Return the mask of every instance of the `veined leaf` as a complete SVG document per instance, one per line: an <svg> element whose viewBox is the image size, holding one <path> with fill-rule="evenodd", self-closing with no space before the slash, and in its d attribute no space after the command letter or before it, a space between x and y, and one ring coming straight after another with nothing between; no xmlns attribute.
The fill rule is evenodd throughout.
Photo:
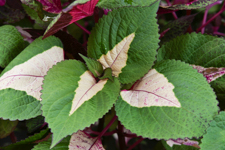
<svg viewBox="0 0 225 150"><path fill-rule="evenodd" d="M189 26L192 22L196 15L197 14L192 14L194 15L190 15L182 17L181 17L175 20L170 22L161 28L160 29L161 34L164 31L168 30L160 40L160 45L162 45L162 44L171 40L174 38L183 34L186 32Z"/></svg>
<svg viewBox="0 0 225 150"><path fill-rule="evenodd" d="M159 61L169 59L173 59L180 60L193 65L197 66L200 73L204 74L204 75L210 83L216 92L217 98L220 102L219 101L219 105L221 108L225 108L225 101L224 90L223 86L225 82L224 77L225 76L219 77L224 74L223 68L225 67L225 41L223 38L219 38L215 36L198 34L194 33L190 33L192 34L186 34L176 38L172 40L164 45L158 50L157 61ZM212 80L217 79L214 81ZM219 80L218 82L216 81Z"/></svg>
<svg viewBox="0 0 225 150"><path fill-rule="evenodd" d="M49 69L58 62L62 61L64 59L62 45L58 39L54 37L50 37L43 41L40 37L31 44L22 52L4 69L0 78L0 98L1 102L0 109L2 110L1 117L8 119L17 119L21 120L31 118L41 114L40 106L40 102L36 100L41 100L40 95L41 86L43 81L44 77Z"/></svg>
<svg viewBox="0 0 225 150"><path fill-rule="evenodd" d="M69 136L65 138L58 144L54 147L50 149L52 136L50 136L50 138L46 141L41 142L34 146L35 147L31 150L67 150L68 148L69 143L70 139L70 136Z"/></svg>
<svg viewBox="0 0 225 150"><path fill-rule="evenodd" d="M9 25L5 25L0 27L0 62L0 67L5 68L10 62L11 61L22 51L25 47L24 43L23 38L21 35L14 26Z"/></svg>
<svg viewBox="0 0 225 150"><path fill-rule="evenodd" d="M32 149L35 143L34 142L38 140L40 140L44 138L48 135L50 130L49 129L45 129L45 130L40 131L40 133L37 133L32 136L29 137L24 140L20 141L16 143L14 143L5 147L0 147L2 149L7 150L11 150L26 149Z"/></svg>
<svg viewBox="0 0 225 150"><path fill-rule="evenodd" d="M173 84L169 83L166 77L165 78L163 74L161 74L154 69L151 69L140 81L136 82L132 90L125 90L121 92L121 96L123 100L130 104L131 106L138 107L162 106L175 107L181 108L181 105L179 101L176 97L173 91L174 87Z"/></svg>
<svg viewBox="0 0 225 150"><path fill-rule="evenodd" d="M105 68L111 68L114 76L118 77L121 72L122 68L123 68L127 65L126 64L128 58L128 54L127 54L130 47L130 45L133 40L135 36L134 32L126 37L112 49L113 50L108 51L106 55L103 54L98 60L103 66Z"/></svg>
<svg viewBox="0 0 225 150"><path fill-rule="evenodd" d="M206 68L213 67L224 67L225 51L225 41L223 38L219 38L215 36L208 35L204 35L200 33L198 33L198 34L194 32L190 34L187 34L177 37L164 45L158 50L157 61L159 61L169 59L174 59L183 61L187 63L196 65L201 66Z"/></svg>
<svg viewBox="0 0 225 150"><path fill-rule="evenodd" d="M86 134L86 133L79 130L78 132L74 133L71 137L69 146L69 150L85 150L83 149L88 150L105 150L102 144L100 139L94 138L89 135Z"/></svg>
<svg viewBox="0 0 225 150"><path fill-rule="evenodd" d="M219 101L219 106L221 110L224 110L225 108L225 77L223 74L223 76L211 82L210 83L211 86L214 90L217 96L217 98Z"/></svg>
<svg viewBox="0 0 225 150"><path fill-rule="evenodd" d="M106 68L110 67L114 76L118 77L120 81L124 84L133 82L139 79L146 74L153 64L158 46L159 38L158 30L158 26L155 20L157 8L158 10L159 1L158 1L148 7L131 7L119 8L111 12L106 16L99 20L99 22L92 31L89 38L88 43L88 56L92 58L96 59Z"/></svg>
<svg viewBox="0 0 225 150"><path fill-rule="evenodd" d="M144 137L162 139L170 139L198 137L202 136L209 125L209 123L217 113L218 110L216 97L213 91L202 75L200 74L189 65L175 60L160 61L154 65L154 69L150 70L141 80L136 83L133 88L128 91L121 91L121 95L115 106L116 114L123 125L132 132Z"/></svg>
<svg viewBox="0 0 225 150"><path fill-rule="evenodd" d="M91 1L83 0L79 0L75 2L77 3L72 4L65 9L51 22L46 31L43 38L45 38L55 33L59 30L65 27L74 22L84 18L93 14L94 10L95 7L98 1L99 0L89 0Z"/></svg>
<svg viewBox="0 0 225 150"><path fill-rule="evenodd" d="M87 70L85 64L76 60L68 60L61 62L48 71L48 73L45 77L42 93L42 105L43 114L45 117L45 121L48 122L50 128L53 133L53 141L51 147L55 146L60 140L66 136L83 129L91 124L95 122L107 112L113 105L117 99L119 94L120 84L118 80L115 77L113 81L106 79L97 82L91 73L91 72Z"/></svg>
<svg viewBox="0 0 225 150"><path fill-rule="evenodd" d="M100 63L97 61L90 58L88 58L84 56L81 54L79 54L84 60L85 61L88 68L92 73L95 77L101 76L101 75L103 72L103 68L101 64L102 63Z"/></svg>
<svg viewBox="0 0 225 150"><path fill-rule="evenodd" d="M97 5L98 7L107 9L111 9L127 6L148 6L157 1L158 0L100 0Z"/></svg>
<svg viewBox="0 0 225 150"><path fill-rule="evenodd" d="M217 150L224 150L225 148L225 130L225 112L223 111L221 111L219 115L216 116L214 120L210 123L210 127L207 130L205 135L203 135L202 143L200 145L201 149L206 150L216 149Z"/></svg>
<svg viewBox="0 0 225 150"><path fill-rule="evenodd" d="M8 136L11 132L13 132L16 127L18 123L18 120L14 121L0 119L0 139L1 139Z"/></svg>
<svg viewBox="0 0 225 150"><path fill-rule="evenodd" d="M161 6L161 7L173 10L186 10L197 9L205 7L213 3L219 1L217 0L198 0L191 3L187 4L178 4L170 6Z"/></svg>

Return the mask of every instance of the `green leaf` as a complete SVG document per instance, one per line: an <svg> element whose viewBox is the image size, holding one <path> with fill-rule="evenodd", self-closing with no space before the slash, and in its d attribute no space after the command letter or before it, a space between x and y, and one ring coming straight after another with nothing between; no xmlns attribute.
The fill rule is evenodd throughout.
<svg viewBox="0 0 225 150"><path fill-rule="evenodd" d="M148 6L157 1L158 0L99 0L98 4L97 5L98 7L107 9L111 9L127 6Z"/></svg>
<svg viewBox="0 0 225 150"><path fill-rule="evenodd" d="M96 59L102 64L104 68L111 68L114 76L118 77L122 84L134 82L143 76L150 69L153 64L158 46L159 39L158 28L156 17L156 12L158 9L159 2L157 1L149 7L130 7L120 8L115 10L111 12L106 16L99 20L99 23L95 26L90 35L88 42L88 56L92 58Z"/></svg>
<svg viewBox="0 0 225 150"><path fill-rule="evenodd" d="M29 133L31 133L38 129L39 128L44 124L44 117L42 116L37 116L37 117L27 120L26 121L26 126L27 128Z"/></svg>
<svg viewBox="0 0 225 150"><path fill-rule="evenodd" d="M217 97L217 98L219 101L219 106L221 110L224 110L225 108L225 76L223 76L219 78L212 82L210 82L211 87L213 88L215 93L216 93Z"/></svg>
<svg viewBox="0 0 225 150"><path fill-rule="evenodd" d="M159 49L157 57L157 61L159 61L169 59L174 59L183 61L187 63L202 66L206 68L211 67L224 67L225 53L225 41L223 38L219 38L215 36L207 35L203 35L200 33L196 34L198 33L193 32L193 33L180 36L168 42Z"/></svg>
<svg viewBox="0 0 225 150"><path fill-rule="evenodd" d="M216 116L214 120L210 123L210 127L207 130L207 132L203 137L201 145L200 144L201 149L206 150L213 150L211 149L220 150L224 150L225 148L225 130L225 112L223 111L221 111L219 115Z"/></svg>
<svg viewBox="0 0 225 150"><path fill-rule="evenodd" d="M33 146L35 147L31 150L68 150L69 142L71 137L69 136L65 138L58 144L54 147L50 149L51 143L51 139L53 138L50 138L46 141L44 141L37 144L39 145Z"/></svg>
<svg viewBox="0 0 225 150"><path fill-rule="evenodd" d="M112 70L111 68L106 68L104 71L104 73L102 77L99 77L99 79L107 79L107 78L111 80L112 81L113 81Z"/></svg>
<svg viewBox="0 0 225 150"><path fill-rule="evenodd" d="M50 128L53 133L53 139L51 147L55 146L61 139L79 130L81 130L97 121L100 118L111 108L117 99L119 94L120 84L118 80L115 77L113 82L107 79L101 80L97 83L95 79L90 72L83 63L76 60L67 60L59 63L47 72L49 73L45 77L42 93L42 100L41 102L43 106L41 108L43 111L43 115Z"/></svg>
<svg viewBox="0 0 225 150"><path fill-rule="evenodd" d="M0 67L5 68L10 62L11 61L22 51L25 47L24 43L23 38L21 35L14 26L9 25L5 25L0 27L0 54L1 52L0 59Z"/></svg>
<svg viewBox="0 0 225 150"><path fill-rule="evenodd" d="M80 54L79 54L84 60L88 68L92 73L95 77L101 76L101 75L103 72L103 68L101 64L102 63L100 63L97 61L93 59L85 57L84 55Z"/></svg>
<svg viewBox="0 0 225 150"><path fill-rule="evenodd" d="M18 120L14 121L6 120L4 120L0 118L0 139L1 139L8 136L11 132L13 132L16 127L18 123Z"/></svg>
<svg viewBox="0 0 225 150"><path fill-rule="evenodd" d="M34 20L37 25L42 28L46 28L48 26L49 22L45 22L39 17L44 17L43 14L40 14L40 11L39 13L33 9L28 6L24 4L22 4L23 7L26 12L30 17L30 18ZM41 16L39 15L43 15Z"/></svg>
<svg viewBox="0 0 225 150"><path fill-rule="evenodd" d="M1 112L0 117L5 118L3 119L17 120L15 119L22 120L23 120L35 117L42 114L40 113L42 113L40 109L41 106L40 101L39 101L35 98L31 96L27 95L27 93L23 91L16 90L8 88L0 91L0 101L1 103L0 108Z"/></svg>
<svg viewBox="0 0 225 150"><path fill-rule="evenodd" d="M40 102L41 98L40 97L41 93L40 92L43 79L49 69L58 62L62 61L64 56L62 46L60 40L54 37L51 37L45 40L42 40L41 37L37 39L24 50L12 61L10 63L3 71L0 78L0 99L1 105L0 105L2 112L0 115L2 117L5 119L10 119L14 120L17 119L22 120L31 118L37 116L41 114L40 106Z"/></svg>
<svg viewBox="0 0 225 150"><path fill-rule="evenodd" d="M219 0L198 0L196 1L195 1L190 4L180 4L169 6L163 6L163 8L165 8L173 10L186 10L197 9L205 7L209 5L218 1Z"/></svg>
<svg viewBox="0 0 225 150"><path fill-rule="evenodd" d="M209 125L209 123L217 113L218 111L216 96L203 76L200 74L189 65L179 61L171 60L157 62L153 69L148 72L140 81L136 82L131 90L125 90L121 91L119 99L115 106L116 114L123 125L132 132L144 137L162 139L170 139L198 137L202 136Z"/></svg>
<svg viewBox="0 0 225 150"><path fill-rule="evenodd" d="M34 135L29 137L24 140L18 142L5 147L1 147L2 149L7 150L21 150L28 149L32 149L35 144L34 142L38 140L40 140L46 137L49 133L49 129L44 129L46 130L43 130L39 133L34 134Z"/></svg>
<svg viewBox="0 0 225 150"><path fill-rule="evenodd" d="M161 34L164 31L168 30L165 34L160 40L160 45L162 45L164 43L169 41L174 38L183 34L187 31L187 29L192 22L196 15L195 13L194 15L190 15L182 17L179 18L175 20L170 22L161 28L160 29Z"/></svg>

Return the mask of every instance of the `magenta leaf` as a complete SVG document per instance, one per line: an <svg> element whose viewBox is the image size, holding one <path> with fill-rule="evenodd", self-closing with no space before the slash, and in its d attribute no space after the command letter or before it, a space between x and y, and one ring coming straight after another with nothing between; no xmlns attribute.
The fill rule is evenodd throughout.
<svg viewBox="0 0 225 150"><path fill-rule="evenodd" d="M6 5L5 4L6 1L5 0L0 0L0 6Z"/></svg>
<svg viewBox="0 0 225 150"><path fill-rule="evenodd" d="M205 68L201 66L192 65L194 69L197 69L199 73L203 74L203 76L207 79L208 83L209 83L224 75L225 73L225 68L219 68L213 67Z"/></svg>
<svg viewBox="0 0 225 150"><path fill-rule="evenodd" d="M60 0L36 0L39 2L43 5L43 10L47 11L48 12L57 14L61 12L62 10L62 8Z"/></svg>
<svg viewBox="0 0 225 150"><path fill-rule="evenodd" d="M55 33L59 30L65 27L74 22L84 18L93 14L94 10L95 7L98 2L98 0L91 0L83 4L78 4L72 7L73 8L69 10L65 12L66 11L62 11L57 17L49 26L47 29L43 38L45 38ZM67 6L70 7L72 6ZM66 8L65 10L67 10Z"/></svg>

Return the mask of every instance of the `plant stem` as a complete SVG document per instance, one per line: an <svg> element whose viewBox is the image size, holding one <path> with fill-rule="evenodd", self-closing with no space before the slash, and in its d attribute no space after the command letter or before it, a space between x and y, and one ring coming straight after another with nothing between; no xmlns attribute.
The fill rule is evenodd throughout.
<svg viewBox="0 0 225 150"><path fill-rule="evenodd" d="M11 132L10 134L10 138L12 142L12 143L16 143L17 141L17 139L14 133L15 132Z"/></svg>
<svg viewBox="0 0 225 150"><path fill-rule="evenodd" d="M115 115L112 119L108 124L102 131L98 136L95 141L91 146L89 149L90 150L92 150L90 149L94 146L92 145L96 145L95 144L104 134L109 128L118 117Z"/></svg>
<svg viewBox="0 0 225 150"><path fill-rule="evenodd" d="M172 14L174 18L174 19L178 19L178 18L175 12L172 12ZM169 7L170 5L171 7L171 4L169 0L166 0L166 1Z"/></svg>
<svg viewBox="0 0 225 150"><path fill-rule="evenodd" d="M211 18L205 23L200 27L197 29L197 33L198 32L212 21L218 16L225 10L225 2L224 2L222 7L220 11ZM214 3L217 3L214 5L218 4L218 2L221 2L219 1ZM220 4L221 3L219 3L219 4Z"/></svg>
<svg viewBox="0 0 225 150"><path fill-rule="evenodd" d="M131 150L141 142L145 139L141 137L139 137L141 138L127 149L130 150Z"/></svg>
<svg viewBox="0 0 225 150"><path fill-rule="evenodd" d="M80 28L85 32L88 34L90 34L90 31L89 31L78 23L76 22L73 23L78 26Z"/></svg>
<svg viewBox="0 0 225 150"><path fill-rule="evenodd" d="M122 124L121 125L120 121L118 121L118 132L117 132L119 140L119 144L120 150L122 150L126 149L126 146L124 132L124 128Z"/></svg>

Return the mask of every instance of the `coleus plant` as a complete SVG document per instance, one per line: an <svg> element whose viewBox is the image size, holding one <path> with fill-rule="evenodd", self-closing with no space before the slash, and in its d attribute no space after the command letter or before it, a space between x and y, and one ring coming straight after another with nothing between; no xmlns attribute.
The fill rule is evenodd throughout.
<svg viewBox="0 0 225 150"><path fill-rule="evenodd" d="M62 10L61 2L56 0L54 2L38 0L42 5L44 10L58 15L49 25L44 35L36 39L27 46L19 32L11 25L0 26L1 46L0 66L5 69L1 72L0 81L0 118L19 121L26 120L43 116L45 122L51 130L52 135L48 135L49 129L42 130L41 132L22 141L2 148L11 149L31 143L39 143L32 149L36 150L41 149L104 149L100 139L118 117L118 132L124 134L125 127L129 132L145 138L161 140L166 149L196 149L200 147L206 149L224 149L225 138L220 134L224 134L224 110L219 113L218 100L223 101L223 96L219 96L222 92L224 96L224 46L225 42L223 38L194 32L181 35L170 31L179 25L179 21L184 21L187 25L180 29L186 28L190 25L183 17L169 24L165 30L161 30L161 38L156 17L165 7L169 10L194 9L212 5L215 1L208 1L202 0L185 4L180 3L167 8L159 1L154 0L146 1L129 1L83 0L75 1ZM51 35L75 21L93 14L96 5L102 8L112 9L97 22L92 30L88 40L87 53L80 54L84 62L74 59L66 60L62 41L58 38ZM115 115L109 123L97 137L90 136L95 132L90 131L90 125L95 123L108 112L115 110ZM26 12L30 12L28 6L39 7L34 1L23 1ZM199 139L203 136L200 146L192 137ZM13 122L11 129L16 127L17 122ZM211 141L212 137L218 137L218 139ZM193 20L194 14L187 19ZM37 7L36 14L41 13ZM225 109L221 104L220 108ZM47 137L47 141L42 140ZM173 37L171 39L164 37Z"/></svg>

